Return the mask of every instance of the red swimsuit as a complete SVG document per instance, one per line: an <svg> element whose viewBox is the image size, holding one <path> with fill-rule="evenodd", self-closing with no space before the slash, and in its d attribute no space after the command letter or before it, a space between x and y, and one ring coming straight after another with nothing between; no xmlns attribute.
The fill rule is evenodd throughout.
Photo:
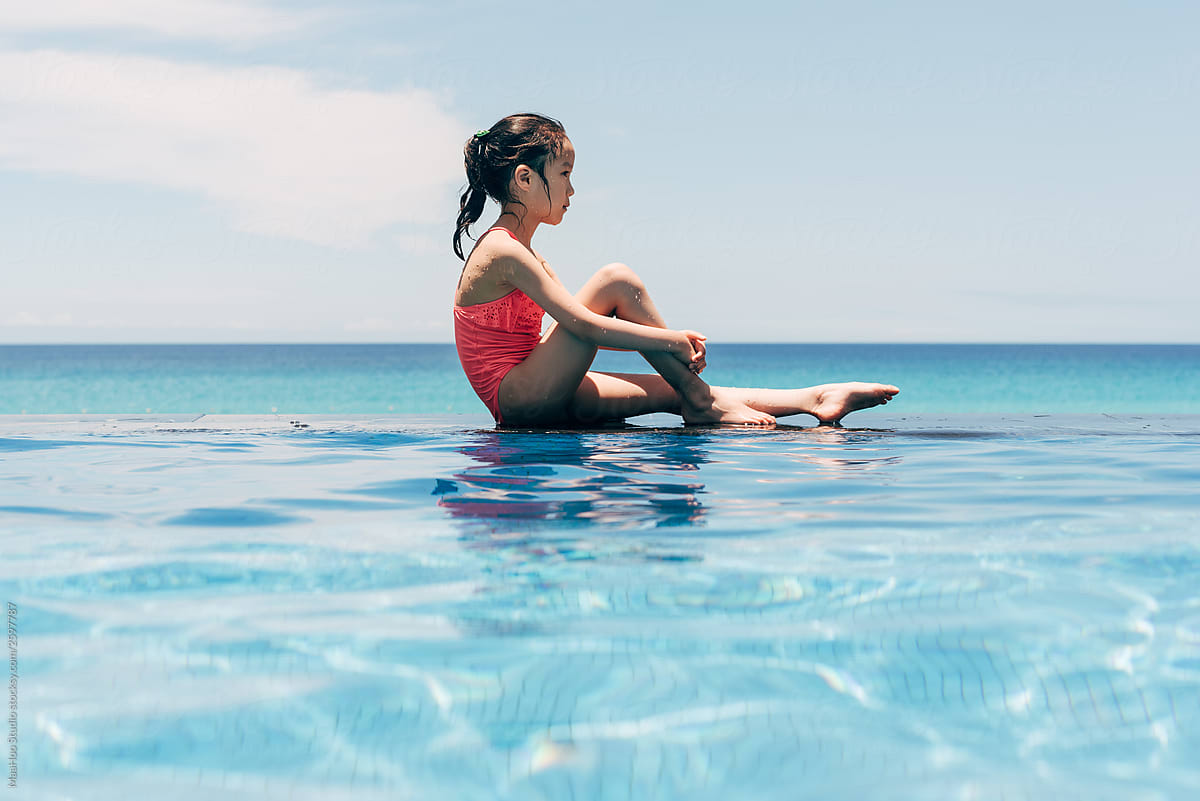
<svg viewBox="0 0 1200 801"><path fill-rule="evenodd" d="M467 306L454 306L455 339L460 360L469 382L499 424L503 422L498 401L500 383L509 370L524 360L539 342L544 309L517 288L503 297L489 302ZM494 230L504 230L516 239L512 232L500 227L489 229L484 235Z"/></svg>

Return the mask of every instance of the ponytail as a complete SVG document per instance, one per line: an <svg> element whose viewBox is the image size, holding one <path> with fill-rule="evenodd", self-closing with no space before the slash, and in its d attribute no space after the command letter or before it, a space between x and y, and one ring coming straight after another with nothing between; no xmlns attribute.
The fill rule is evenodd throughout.
<svg viewBox="0 0 1200 801"><path fill-rule="evenodd" d="M456 229L453 239L453 249L458 258L465 261L465 256L462 249L461 240L464 233L469 236L469 226L478 220L482 215L486 200L486 190L482 182L481 165L485 132L480 132L470 138L464 146L464 158L469 188L460 196L460 211L458 216Z"/></svg>
<svg viewBox="0 0 1200 801"><path fill-rule="evenodd" d="M565 129L559 121L537 114L515 114L504 118L488 129L477 132L464 144L464 160L468 186L460 198L460 207L453 242L454 254L462 260L466 259L462 247L462 235L470 236L469 227L481 217L488 196L501 203L510 201L508 185L518 164L527 164L546 180L543 171L548 159L559 154L566 139Z"/></svg>
<svg viewBox="0 0 1200 801"><path fill-rule="evenodd" d="M456 231L453 238L453 249L458 258L465 261L465 256L462 249L461 240L464 233L469 236L469 226L477 221L482 215L485 206L486 194L481 187L471 187L460 197L460 210L457 221Z"/></svg>

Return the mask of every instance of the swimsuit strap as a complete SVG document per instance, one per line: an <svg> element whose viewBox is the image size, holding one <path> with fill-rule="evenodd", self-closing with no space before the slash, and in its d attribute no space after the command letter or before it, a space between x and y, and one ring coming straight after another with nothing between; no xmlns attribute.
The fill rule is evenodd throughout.
<svg viewBox="0 0 1200 801"><path fill-rule="evenodd" d="M484 232L484 234L492 232L490 231L500 230L504 231L510 235L513 239L519 242L520 241L510 229L505 228L501 226L497 226L490 228ZM479 238L482 239L482 234Z"/></svg>

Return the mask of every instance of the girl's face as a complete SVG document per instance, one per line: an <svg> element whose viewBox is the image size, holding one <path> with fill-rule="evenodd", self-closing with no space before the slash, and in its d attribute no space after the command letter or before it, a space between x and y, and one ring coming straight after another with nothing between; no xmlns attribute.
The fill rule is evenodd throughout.
<svg viewBox="0 0 1200 801"><path fill-rule="evenodd" d="M534 172L529 198L526 202L529 210L547 224L556 225L561 222L569 204L569 199L575 193L570 179L573 168L575 152L570 141L565 139L562 151L557 157L547 161L544 170L547 182L543 185L539 177Z"/></svg>

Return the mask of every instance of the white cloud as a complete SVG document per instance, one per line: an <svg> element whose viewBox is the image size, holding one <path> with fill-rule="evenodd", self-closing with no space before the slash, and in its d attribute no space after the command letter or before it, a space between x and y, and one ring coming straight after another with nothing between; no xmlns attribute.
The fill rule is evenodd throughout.
<svg viewBox="0 0 1200 801"><path fill-rule="evenodd" d="M38 0L38 2L9 2L0 18L0 31L89 30L127 29L148 31L170 37L190 39L216 39L222 41L247 41L265 39L293 32L317 22L323 15L312 12L287 12L247 0Z"/></svg>
<svg viewBox="0 0 1200 801"><path fill-rule="evenodd" d="M359 246L374 232L395 222L428 223L443 221L449 211L431 200L444 198L447 187L462 181L461 144L464 128L441 109L434 94L420 90L386 92L322 87L306 72L282 68L232 68L180 63L154 58L47 51L0 51L0 168L65 173L97 179L146 184L200 193L227 206L238 229L336 246Z"/></svg>

